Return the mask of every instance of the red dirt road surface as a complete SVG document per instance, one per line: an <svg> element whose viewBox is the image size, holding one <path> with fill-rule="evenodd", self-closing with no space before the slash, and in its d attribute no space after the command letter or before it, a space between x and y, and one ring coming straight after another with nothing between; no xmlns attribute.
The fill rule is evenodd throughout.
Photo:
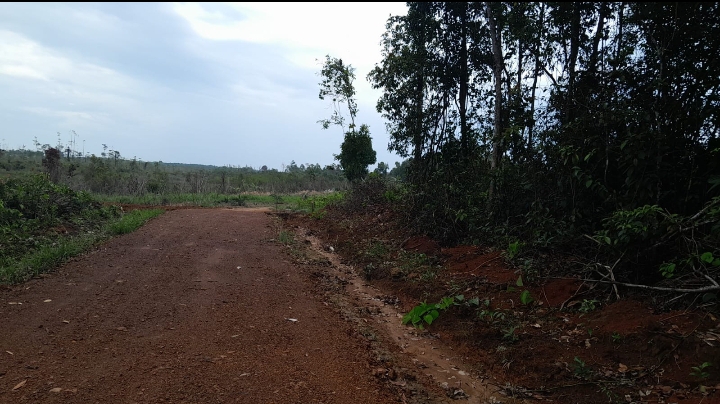
<svg viewBox="0 0 720 404"><path fill-rule="evenodd" d="M131 234L108 241L97 250L63 266L54 274L0 290L0 403L159 403L388 403L402 401L372 375L367 349L350 331L340 316L312 295L312 286L275 240L271 217L260 210L192 209L168 212Z"/></svg>

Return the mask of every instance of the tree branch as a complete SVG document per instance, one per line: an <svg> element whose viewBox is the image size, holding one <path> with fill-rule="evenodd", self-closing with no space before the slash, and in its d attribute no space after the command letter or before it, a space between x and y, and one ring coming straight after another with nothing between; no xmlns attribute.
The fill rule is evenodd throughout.
<svg viewBox="0 0 720 404"><path fill-rule="evenodd" d="M715 291L720 291L720 286L709 286L700 288L692 289L679 288L657 287L650 286L646 285L634 284L612 281L597 280L587 279L583 279L583 281L588 282L604 283L637 288L649 290L664 291L684 293L701 293Z"/></svg>

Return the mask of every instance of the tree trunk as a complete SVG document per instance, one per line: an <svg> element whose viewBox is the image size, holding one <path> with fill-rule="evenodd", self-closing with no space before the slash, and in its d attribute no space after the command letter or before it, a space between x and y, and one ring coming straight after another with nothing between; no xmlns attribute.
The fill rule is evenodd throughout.
<svg viewBox="0 0 720 404"><path fill-rule="evenodd" d="M461 67L460 76L459 103L461 126L461 147L463 157L467 158L469 153L469 129L467 123L467 111L468 83L469 79L468 74L467 30L467 23L466 19L467 15L467 5L465 5L461 11L461 40L460 59Z"/></svg>
<svg viewBox="0 0 720 404"><path fill-rule="evenodd" d="M502 73L504 69L504 61L502 53L501 38L501 34L496 24L494 13L489 1L485 3L486 14L490 31L494 64L493 72L494 78L495 105L494 110L494 122L491 157L490 162L491 176L495 175L498 168L501 152L501 133L502 93ZM490 185L488 192L488 208L492 203L495 190L495 183L494 178L491 178Z"/></svg>
<svg viewBox="0 0 720 404"><path fill-rule="evenodd" d="M605 3L601 2L599 4L599 11L598 22L596 32L593 41L593 46L591 55L589 61L588 71L592 73L596 72L599 49L600 39L602 38L604 29L604 24L607 17L608 7Z"/></svg>
<svg viewBox="0 0 720 404"><path fill-rule="evenodd" d="M573 112L574 94L576 74L576 65L579 51L580 39L580 5L577 3L572 3L572 17L570 33L570 54L567 63L569 81L565 108L566 114L566 119L565 123L571 122L574 116Z"/></svg>
<svg viewBox="0 0 720 404"><path fill-rule="evenodd" d="M532 150L532 144L534 135L535 123L535 109L536 93L538 78L540 71L540 61L539 48L542 41L542 31L544 27L545 7L545 2L541 3L538 37L534 45L535 63L533 81L531 92L530 111L530 124L528 130L528 149Z"/></svg>

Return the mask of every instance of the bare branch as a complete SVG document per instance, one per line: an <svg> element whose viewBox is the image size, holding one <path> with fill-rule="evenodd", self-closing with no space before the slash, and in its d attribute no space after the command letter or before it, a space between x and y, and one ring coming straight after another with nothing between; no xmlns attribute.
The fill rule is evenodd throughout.
<svg viewBox="0 0 720 404"><path fill-rule="evenodd" d="M611 281L597 280L587 279L583 279L584 282L604 283L649 290L664 291L683 293L702 293L716 291L720 291L720 286L710 286L699 288L693 289L679 288L657 287L645 285L624 283L622 282Z"/></svg>

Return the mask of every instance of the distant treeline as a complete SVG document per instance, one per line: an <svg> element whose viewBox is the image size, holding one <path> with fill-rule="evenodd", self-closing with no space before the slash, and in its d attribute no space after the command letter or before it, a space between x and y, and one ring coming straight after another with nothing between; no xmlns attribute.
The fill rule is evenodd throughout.
<svg viewBox="0 0 720 404"><path fill-rule="evenodd" d="M113 151L100 157L93 155L83 157L70 151L58 152L64 148L45 145L39 148L44 151L20 150L0 151L0 178L21 178L36 174L48 175L57 182L70 186L72 189L110 195L131 195L189 193L237 193L252 192L275 193L293 193L307 191L345 190L349 185L340 169L334 165L322 167L318 164L297 164L293 161L281 171L264 166L258 169L250 167L228 166L223 167L193 164L150 162L122 158L119 152ZM391 175L385 164L381 163L376 175ZM392 175L402 175L404 166L397 164Z"/></svg>

